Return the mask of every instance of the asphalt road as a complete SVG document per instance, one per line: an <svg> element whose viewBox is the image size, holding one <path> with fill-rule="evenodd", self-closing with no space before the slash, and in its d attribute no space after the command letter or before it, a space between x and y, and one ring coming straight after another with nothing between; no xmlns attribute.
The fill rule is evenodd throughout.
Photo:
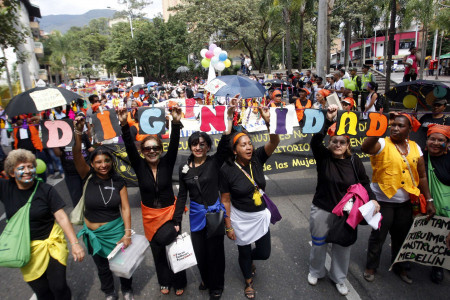
<svg viewBox="0 0 450 300"><path fill-rule="evenodd" d="M258 299L343 299L328 278L321 279L316 287L310 286L307 281L309 253L310 249L309 218L309 211L316 184L316 170L312 169L268 176L267 193L279 208L284 220L271 227L272 241L272 252L269 260L256 262L257 272L254 283ZM437 285L429 280L430 267L413 264L410 274L414 281L413 286L403 282L394 274L388 271L390 258L389 241L384 246L380 267L374 282L368 283L362 278L365 262L367 243L370 230L367 226L360 226L358 240L352 247L352 253L348 276L350 292L346 299L448 299L450 282L450 272L445 271L444 283ZM67 270L67 279L73 295L73 299L105 299L100 289L100 284L92 258L87 256L84 262L80 263L69 260ZM147 250L145 259L133 275L133 286L136 299L179 299L172 290L168 297L160 294L151 251ZM225 288L222 299L245 299L243 295L244 283L238 264L237 248L234 243L226 238L226 261ZM0 269L0 299L29 300L33 294L31 289L23 280L19 269ZM198 269L194 267L187 271L188 283L183 299L208 299L208 292L198 290L200 279ZM143 234L143 229L137 188L129 189L133 227L137 233ZM67 202L67 211L72 210L65 182L61 181L54 186ZM187 214L183 221L184 231L189 229ZM5 222L3 219L0 223L0 232L4 228ZM116 278L116 289L119 289L119 283ZM367 163L365 168L370 169ZM76 227L77 232L81 226Z"/></svg>

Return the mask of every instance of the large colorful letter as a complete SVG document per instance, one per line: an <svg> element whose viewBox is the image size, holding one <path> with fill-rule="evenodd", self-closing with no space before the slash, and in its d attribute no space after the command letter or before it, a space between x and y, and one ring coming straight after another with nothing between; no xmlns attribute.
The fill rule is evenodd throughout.
<svg viewBox="0 0 450 300"><path fill-rule="evenodd" d="M121 131L120 127L116 113L114 109L104 110L103 113L99 112L92 116L92 121L94 126L94 130L96 137L99 142L106 140L111 139L117 136L121 135Z"/></svg>
<svg viewBox="0 0 450 300"><path fill-rule="evenodd" d="M42 140L44 148L64 147L72 143L73 137L73 120L62 120L48 121L49 120L41 122L42 136Z"/></svg>
<svg viewBox="0 0 450 300"><path fill-rule="evenodd" d="M293 106L288 106L283 108L270 108L270 134L293 134L293 127L298 125L296 114Z"/></svg>
<svg viewBox="0 0 450 300"><path fill-rule="evenodd" d="M187 118L191 118L195 117L194 111L194 107L196 103L195 99L191 98L189 98L185 100L185 113L184 117Z"/></svg>
<svg viewBox="0 0 450 300"><path fill-rule="evenodd" d="M215 108L216 114L214 114L212 110L211 111L212 106L203 106L201 109L200 122L201 122L200 126L200 130L206 132L212 131L211 130L211 125L213 126L215 130L220 131L225 131L226 129L225 118L225 112L226 106L215 106Z"/></svg>
<svg viewBox="0 0 450 300"><path fill-rule="evenodd" d="M369 119L370 121L369 128L366 133L366 136L383 136L385 133L387 129L388 125L388 119L387 115L378 113L369 113Z"/></svg>
<svg viewBox="0 0 450 300"><path fill-rule="evenodd" d="M321 110L313 109L305 109L305 117L304 115L305 120L305 124L303 128L302 129L302 133L316 133L320 131L323 127L325 118L324 114Z"/></svg>
<svg viewBox="0 0 450 300"><path fill-rule="evenodd" d="M356 132L358 118L357 117L356 113L352 112L343 112L345 113L338 112L338 116L337 125L338 126L336 135L342 135L346 134L351 135L357 135L357 130ZM346 133L346 127L348 124L348 130Z"/></svg>
<svg viewBox="0 0 450 300"><path fill-rule="evenodd" d="M138 108L139 129L141 133L150 134L160 134L164 132L165 128L165 112L163 108L154 107L154 108Z"/></svg>

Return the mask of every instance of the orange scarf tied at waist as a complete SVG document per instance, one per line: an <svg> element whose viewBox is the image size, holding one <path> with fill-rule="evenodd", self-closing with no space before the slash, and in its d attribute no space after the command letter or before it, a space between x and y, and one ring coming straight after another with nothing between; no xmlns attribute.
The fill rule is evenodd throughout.
<svg viewBox="0 0 450 300"><path fill-rule="evenodd" d="M175 211L176 199L174 204L165 208L161 208L157 209L148 207L141 203L142 214L143 220L144 230L147 240L151 241L153 237L159 228L168 221L172 220Z"/></svg>

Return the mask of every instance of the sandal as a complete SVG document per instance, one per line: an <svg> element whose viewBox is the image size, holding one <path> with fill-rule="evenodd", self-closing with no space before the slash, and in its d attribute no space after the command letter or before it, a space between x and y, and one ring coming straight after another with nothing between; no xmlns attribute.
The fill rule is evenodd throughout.
<svg viewBox="0 0 450 300"><path fill-rule="evenodd" d="M244 294L247 299L253 299L255 298L255 294L256 292L253 287L253 279L249 282L244 283L246 284L244 291Z"/></svg>
<svg viewBox="0 0 450 300"><path fill-rule="evenodd" d="M251 272L253 278L256 274L256 267L253 263L251 267Z"/></svg>
<svg viewBox="0 0 450 300"><path fill-rule="evenodd" d="M170 292L170 287L168 286L160 286L160 290L163 295L168 295Z"/></svg>
<svg viewBox="0 0 450 300"><path fill-rule="evenodd" d="M184 293L184 289L182 288L180 289L176 289L176 293L175 291L176 296L182 296Z"/></svg>

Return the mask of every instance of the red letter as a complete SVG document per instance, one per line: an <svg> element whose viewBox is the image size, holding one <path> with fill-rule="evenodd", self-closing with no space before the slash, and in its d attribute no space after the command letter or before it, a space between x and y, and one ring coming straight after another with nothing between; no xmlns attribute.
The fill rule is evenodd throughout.
<svg viewBox="0 0 450 300"><path fill-rule="evenodd" d="M225 106L215 106L215 108L216 114L215 114L211 111L209 107L205 106L204 105L201 109L201 121L200 130L206 132L212 131L211 130L211 125L218 131L225 131L226 127L224 118Z"/></svg>

